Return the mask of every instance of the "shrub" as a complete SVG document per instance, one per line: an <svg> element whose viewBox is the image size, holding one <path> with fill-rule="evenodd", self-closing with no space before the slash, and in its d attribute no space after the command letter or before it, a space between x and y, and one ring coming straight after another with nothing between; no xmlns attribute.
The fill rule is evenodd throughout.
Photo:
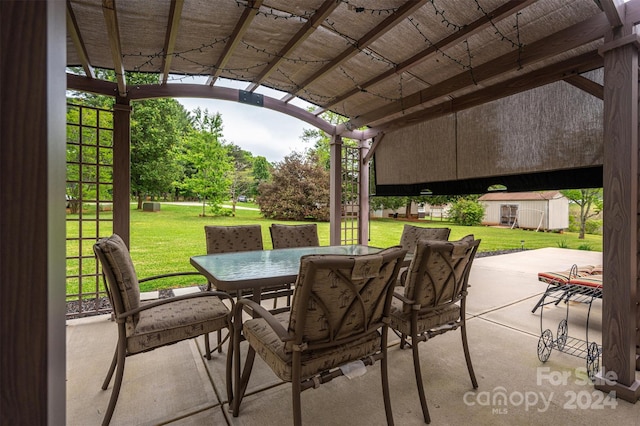
<svg viewBox="0 0 640 426"><path fill-rule="evenodd" d="M563 239L563 240L558 241L557 244L559 248L567 248L569 247L567 241Z"/></svg>
<svg viewBox="0 0 640 426"><path fill-rule="evenodd" d="M603 221L594 219L592 220L587 220L585 224L585 233L589 234L598 235L602 235L602 229Z"/></svg>
<svg viewBox="0 0 640 426"><path fill-rule="evenodd" d="M592 251L592 246L589 244L581 244L578 248L578 250L591 251Z"/></svg>
<svg viewBox="0 0 640 426"><path fill-rule="evenodd" d="M455 223L459 225L472 226L481 224L484 214L484 207L479 202L466 199L459 199L451 205L449 212L449 218Z"/></svg>

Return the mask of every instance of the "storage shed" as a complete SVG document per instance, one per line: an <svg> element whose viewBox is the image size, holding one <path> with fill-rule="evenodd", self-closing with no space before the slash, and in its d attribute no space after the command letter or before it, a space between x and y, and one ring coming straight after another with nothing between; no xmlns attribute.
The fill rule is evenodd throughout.
<svg viewBox="0 0 640 426"><path fill-rule="evenodd" d="M479 202L485 207L485 213L483 224L491 226L505 226L539 230L561 230L569 227L569 200L558 191L540 192L498 193L485 194L479 198Z"/></svg>

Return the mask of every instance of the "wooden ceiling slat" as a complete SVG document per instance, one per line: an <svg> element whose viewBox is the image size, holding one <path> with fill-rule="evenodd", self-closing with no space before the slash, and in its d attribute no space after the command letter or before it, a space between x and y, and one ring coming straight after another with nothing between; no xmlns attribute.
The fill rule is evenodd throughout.
<svg viewBox="0 0 640 426"><path fill-rule="evenodd" d="M91 65L88 54L80 33L76 18L69 1L67 1L66 12L67 19L66 20L67 31L73 42L85 73L88 78L95 78L95 73L93 68Z"/></svg>
<svg viewBox="0 0 640 426"><path fill-rule="evenodd" d="M125 71L122 58L121 40L120 39L115 0L103 0L102 3L103 14L105 19L111 53L114 66L114 70L116 75L119 96L126 96L126 86Z"/></svg>
<svg viewBox="0 0 640 426"><path fill-rule="evenodd" d="M164 47L164 57L163 55L161 70L162 70L160 78L161 84L166 84L170 73L172 60L181 17L184 0L171 0L170 9Z"/></svg>
<svg viewBox="0 0 640 426"><path fill-rule="evenodd" d="M362 115L349 121L348 126L356 128L381 120L385 117L425 103L443 96L449 95L456 91L522 66L528 65L565 52L603 37L606 31L610 28L608 20L603 12L586 20L525 46L521 51L515 50L483 64L474 67L472 72L465 71L430 87L404 97L403 99Z"/></svg>
<svg viewBox="0 0 640 426"><path fill-rule="evenodd" d="M236 47L241 40L243 36L249 28L264 0L249 0L248 4L245 8L224 49L214 68L214 71L207 81L207 84L212 86L215 82L230 59Z"/></svg>
<svg viewBox="0 0 640 426"><path fill-rule="evenodd" d="M275 57L246 89L248 91L254 91L272 72L276 70L278 66L291 51L292 51L310 36L325 19L338 7L340 3L333 0L326 0L316 12L303 26L281 50L277 53Z"/></svg>
<svg viewBox="0 0 640 426"><path fill-rule="evenodd" d="M421 0L419 1L411 0L407 2L395 12L372 29L355 43L343 51L330 62L325 65L299 85L295 91L283 97L281 101L288 102L305 89L310 84L337 67L342 63L355 55L372 43L381 36L390 30L396 25L425 4L429 0Z"/></svg>
<svg viewBox="0 0 640 426"><path fill-rule="evenodd" d="M361 84L357 87L337 97L330 102L315 110L314 114L318 115L335 105L340 103L349 98L372 86L404 72L426 60L438 53L449 48L463 40L484 29L516 13L538 0L526 0L524 1L510 1L494 10L477 20L432 45L402 62L395 68L387 71Z"/></svg>
<svg viewBox="0 0 640 426"><path fill-rule="evenodd" d="M569 74L573 76L599 68L603 66L603 59L595 50L531 72L525 75L508 80L460 97L446 101L420 111L405 115L398 119L378 124L374 128L386 132L443 116L512 95L561 80L567 79Z"/></svg>
<svg viewBox="0 0 640 426"><path fill-rule="evenodd" d="M598 83L583 76L578 75L574 75L564 79L568 83L604 101L604 87Z"/></svg>

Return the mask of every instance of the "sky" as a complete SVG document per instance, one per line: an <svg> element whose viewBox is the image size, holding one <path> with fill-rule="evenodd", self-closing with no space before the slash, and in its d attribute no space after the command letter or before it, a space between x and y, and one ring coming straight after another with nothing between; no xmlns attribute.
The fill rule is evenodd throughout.
<svg viewBox="0 0 640 426"><path fill-rule="evenodd" d="M176 98L188 111L192 111L199 107L201 110L208 109L209 113L219 112L222 116L224 141L230 142L251 153L255 156L263 156L270 162L280 162L293 151L302 152L312 147L312 143L306 143L301 140L304 129L313 129L313 126L296 118L268 109L242 104L237 102L196 98ZM218 85L245 90L247 82L237 83L229 80L222 80ZM279 99L285 94L262 87L255 92ZM203 84L204 80L188 79L183 83L194 84Z"/></svg>

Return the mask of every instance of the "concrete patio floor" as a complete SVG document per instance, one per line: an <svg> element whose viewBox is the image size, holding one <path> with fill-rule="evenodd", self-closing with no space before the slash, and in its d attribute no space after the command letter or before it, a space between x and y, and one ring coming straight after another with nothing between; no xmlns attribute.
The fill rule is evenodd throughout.
<svg viewBox="0 0 640 426"><path fill-rule="evenodd" d="M476 259L471 273L467 312L470 352L480 388L473 390L465 365L459 331L449 332L420 345L422 371L433 425L479 424L486 425L560 424L565 425L605 424L640 425L640 405L610 398L595 389L586 376L586 360L553 350L548 361L542 364L537 358L537 344L541 331L540 309L534 314L530 311L546 288L537 278L537 272L564 270L575 264L602 264L602 253L556 248L549 248ZM199 338L128 358L121 392L111 425L291 425L291 386L281 382L261 360L257 359L239 417L234 418L229 414L224 377L226 350L209 361L203 358L203 340ZM112 357L117 337L116 325L105 316L67 321L67 425L100 425L112 389L101 391L101 385ZM375 364L365 375L352 379L341 377L302 394L303 423L311 425L381 425L386 423L381 389L379 364ZM397 425L423 425L413 370L411 350L400 350L397 337L391 336L389 352L390 389L394 420ZM569 304L569 336L585 339L586 305ZM542 315L542 327L551 329L555 339L558 323L567 315L566 305L544 307ZM601 300L595 300L589 323L589 341L601 342Z"/></svg>

